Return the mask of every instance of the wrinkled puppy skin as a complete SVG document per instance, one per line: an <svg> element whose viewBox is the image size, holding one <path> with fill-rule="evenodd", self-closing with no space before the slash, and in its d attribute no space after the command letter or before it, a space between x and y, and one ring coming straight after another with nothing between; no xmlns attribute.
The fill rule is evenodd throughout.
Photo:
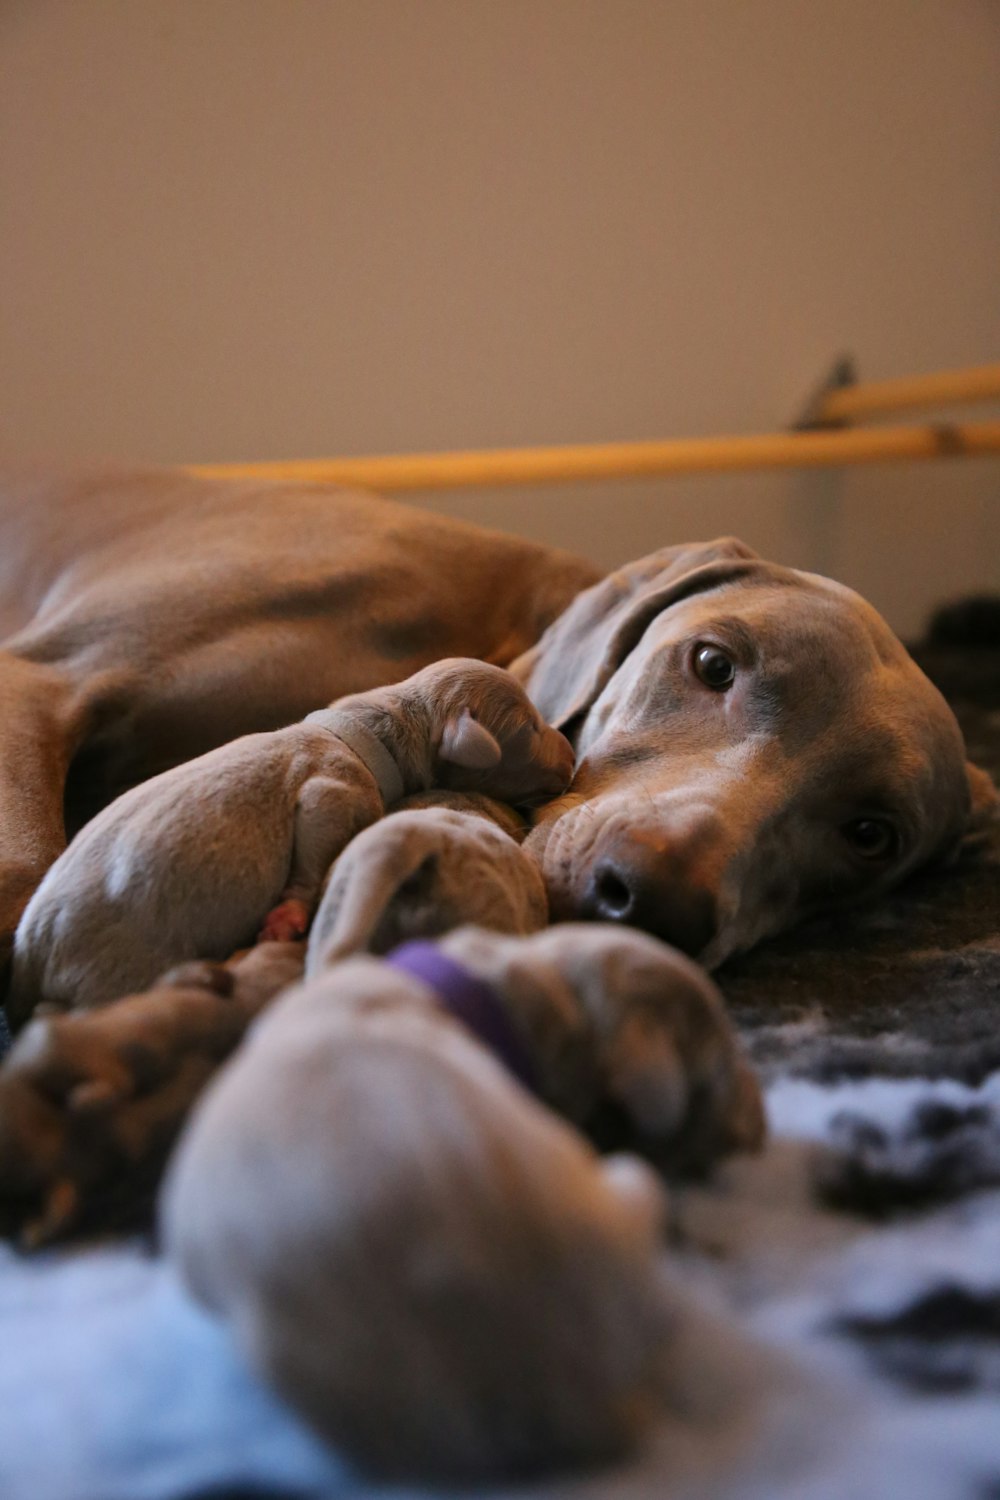
<svg viewBox="0 0 1000 1500"><path fill-rule="evenodd" d="M202 1099L171 1163L160 1208L164 1243L192 1293L227 1321L250 1362L316 1430L371 1474L394 1480L463 1482L518 1478L610 1458L638 1439L658 1409L671 1352L672 1298L657 1256L665 1203L655 1178L636 1157L597 1158L584 1139L512 1079L418 979L366 956L335 965L288 993L266 1013ZM760 1143L760 1098L738 1053L717 995L695 968L641 934L592 927L550 930L522 940L465 928L441 944L452 957L490 979L538 1072L540 1094L586 1116L609 1102L642 1145L663 1161L674 1138L685 1156Z"/></svg>
<svg viewBox="0 0 1000 1500"><path fill-rule="evenodd" d="M572 751L561 735L546 726L514 678L497 667L473 660L449 659L424 669L400 684L349 697L287 729L243 737L128 791L84 827L41 882L17 929L8 1006L12 1026L20 1026L40 1001L78 1009L142 990L169 966L193 958L224 959L259 935L283 939L305 934L331 861L357 833L384 814L387 803L438 784L519 801L545 800L565 788L572 773Z"/></svg>
<svg viewBox="0 0 1000 1500"><path fill-rule="evenodd" d="M519 847L527 827L512 808L477 794L433 792L398 803L396 810L356 837L335 862L310 932L305 972L310 976L332 962L358 952L384 953L409 940L435 938L457 926L477 924L496 931L525 935L544 927L548 913L544 884L536 863Z"/></svg>
<svg viewBox="0 0 1000 1500"><path fill-rule="evenodd" d="M167 973L151 990L84 1012L38 1016L24 1029L0 1071L0 1229L31 1249L81 1228L143 1222L168 1155L192 1105L216 1069L236 1047L253 1018L272 998L301 977L304 957L301 944L262 944L224 965L194 961Z"/></svg>

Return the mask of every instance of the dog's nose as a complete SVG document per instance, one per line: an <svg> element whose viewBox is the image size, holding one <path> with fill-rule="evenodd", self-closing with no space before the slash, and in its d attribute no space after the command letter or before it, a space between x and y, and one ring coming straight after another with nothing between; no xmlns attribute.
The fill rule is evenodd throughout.
<svg viewBox="0 0 1000 1500"><path fill-rule="evenodd" d="M669 851L636 838L619 841L596 861L584 902L584 915L598 920L620 922L644 929L693 957L704 950L715 935L717 923L715 896L696 881L682 859L672 860Z"/></svg>

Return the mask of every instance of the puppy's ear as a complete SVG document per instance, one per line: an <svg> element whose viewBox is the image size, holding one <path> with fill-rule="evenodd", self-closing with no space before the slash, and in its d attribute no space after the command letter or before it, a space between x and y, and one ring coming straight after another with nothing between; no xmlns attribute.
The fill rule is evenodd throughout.
<svg viewBox="0 0 1000 1500"><path fill-rule="evenodd" d="M445 724L439 747L439 755L442 760L467 769L488 770L497 766L502 758L501 746L491 733L471 715L468 709L464 709L457 717L450 718Z"/></svg>
<svg viewBox="0 0 1000 1500"><path fill-rule="evenodd" d="M615 572L580 595L544 634L538 644L510 665L509 671L522 682L545 720L561 729L589 708L656 616L675 602L737 578L759 561L756 553L735 538L721 538L711 542L662 549Z"/></svg>
<svg viewBox="0 0 1000 1500"><path fill-rule="evenodd" d="M990 776L982 769L970 762L965 762L970 795L970 811L966 832L975 833L985 828L997 815L1000 805L1000 794Z"/></svg>

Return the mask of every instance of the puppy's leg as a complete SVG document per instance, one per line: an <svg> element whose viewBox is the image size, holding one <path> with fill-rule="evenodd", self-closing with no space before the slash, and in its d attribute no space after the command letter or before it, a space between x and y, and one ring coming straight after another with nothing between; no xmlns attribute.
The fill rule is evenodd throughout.
<svg viewBox="0 0 1000 1500"><path fill-rule="evenodd" d="M291 866L287 883L279 901L264 919L258 941L288 941L304 937L316 907L323 881L334 859L355 835L377 819L382 811L381 801L373 790L370 796L360 795L357 787L332 777L316 776L305 782L299 793L296 805Z"/></svg>
<svg viewBox="0 0 1000 1500"><path fill-rule="evenodd" d="M79 731L72 687L57 671L6 653L0 653L0 976L5 971L17 922L35 887L65 845L63 802L66 773Z"/></svg>
<svg viewBox="0 0 1000 1500"><path fill-rule="evenodd" d="M225 965L194 961L172 971L148 991L87 1011L35 1019L25 1028L0 1073L0 1229L30 1248L65 1234L80 1222L123 1217L132 1221L146 1209L170 1149L197 1095L238 1043L252 1020L271 998L301 977L303 957L300 945L258 945Z"/></svg>

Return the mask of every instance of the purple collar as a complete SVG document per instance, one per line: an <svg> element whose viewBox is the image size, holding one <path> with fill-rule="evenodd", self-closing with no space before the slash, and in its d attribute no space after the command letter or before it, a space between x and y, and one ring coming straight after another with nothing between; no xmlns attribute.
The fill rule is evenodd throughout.
<svg viewBox="0 0 1000 1500"><path fill-rule="evenodd" d="M458 1020L501 1060L510 1072L529 1090L537 1093L537 1072L500 999L489 984L446 955L433 942L413 941L394 949L384 960L391 966L420 980L435 992L443 1008Z"/></svg>

